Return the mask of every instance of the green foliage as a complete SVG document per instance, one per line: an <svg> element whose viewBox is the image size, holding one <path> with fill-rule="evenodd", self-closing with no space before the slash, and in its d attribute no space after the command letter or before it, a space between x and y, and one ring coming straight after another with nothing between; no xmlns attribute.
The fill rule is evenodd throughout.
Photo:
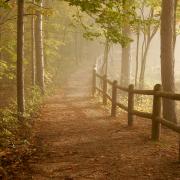
<svg viewBox="0 0 180 180"><path fill-rule="evenodd" d="M39 109L42 101L42 97L40 91L36 86L35 88L31 89L27 89L26 104L26 111L24 115L23 124L23 126L22 123L23 122L18 121L17 116L17 107L16 102L13 101L8 107L1 109L0 110L0 147L4 146L13 147L18 143L20 143L22 134L18 134L22 131L19 130L23 127L26 128L23 130L27 132L30 131L32 122L31 119L32 115L36 113ZM28 138L26 133L26 135L23 138L22 144L24 141L24 139Z"/></svg>
<svg viewBox="0 0 180 180"><path fill-rule="evenodd" d="M81 1L67 0L70 4L71 5L79 7L82 12L85 13L91 17L93 22L95 23L83 23L82 18L78 13L78 17L85 30L85 37L86 37L93 40L94 38L92 37L96 37L103 36L111 42L121 44L123 47L128 45L132 40L130 37L125 36L122 30L122 29L128 25L129 27L133 24L135 17L135 6L134 2L130 1L104 1L100 0L96 1L89 1L85 0ZM92 28L94 26L96 30L98 25L99 31L99 32Z"/></svg>
<svg viewBox="0 0 180 180"><path fill-rule="evenodd" d="M116 1L112 0L108 1L98 0L99 1L77 0L65 0L72 6L78 7L83 13L82 15L77 14L77 19L79 18L80 23L82 24L85 30L85 37L92 40L95 38L103 36L111 42L121 44L123 47L127 45L132 42L131 38L126 36L123 32L123 28L130 27L131 31L135 31L140 30L146 33L147 31L149 34L149 30L151 26L156 28L159 24L161 5L161 0L138 0L132 1L128 0L124 1L125 0ZM147 17L146 19L143 13L141 16L142 11L144 13L144 9L153 9L152 16ZM91 23L83 22L84 12L95 22ZM97 26L99 29L97 32Z"/></svg>
<svg viewBox="0 0 180 180"><path fill-rule="evenodd" d="M11 3L6 1L7 0L0 0L0 8L9 9L12 7Z"/></svg>
<svg viewBox="0 0 180 180"><path fill-rule="evenodd" d="M82 35L81 30L82 29L77 23L74 17L72 15L76 13L76 9L72 8L69 8L68 4L64 2L61 2L55 1L54 4L53 14L49 17L44 18L44 29L45 27L44 36L46 37L44 40L45 54L46 60L47 58L46 65L46 71L45 75L46 83L51 84L56 84L61 85L65 80L68 75L68 73L71 73L77 66L75 56L75 54L79 52L80 50L83 55L83 53L80 48L76 49L75 48L76 39L75 41L75 35L80 34L80 36ZM61 11L58 10L61 9Z"/></svg>
<svg viewBox="0 0 180 180"><path fill-rule="evenodd" d="M68 0L68 1L71 6L75 6L73 5L81 7L81 10L87 12L91 13L95 13L99 12L102 8L102 1L100 0L93 0L89 1L85 0Z"/></svg>
<svg viewBox="0 0 180 180"><path fill-rule="evenodd" d="M6 78L5 79L13 80L15 77L15 64L13 64L15 63L11 64L2 60L0 60L0 79Z"/></svg>
<svg viewBox="0 0 180 180"><path fill-rule="evenodd" d="M14 144L14 142L16 139L16 135L17 131L18 123L16 116L14 113L14 108L15 110L14 106L15 106L14 104L9 107L0 110L0 146L8 146Z"/></svg>
<svg viewBox="0 0 180 180"><path fill-rule="evenodd" d="M37 112L39 108L41 103L42 103L43 98L41 94L41 89L40 91L39 87L35 86L36 87L32 87L26 90L26 112L27 118L29 115L29 118L32 114Z"/></svg>
<svg viewBox="0 0 180 180"><path fill-rule="evenodd" d="M24 16L25 28L24 60L25 88L25 101L26 111L24 114L24 118L23 123L18 121L17 116L16 91L12 92L13 101L10 105L2 104L4 107L0 111L0 146L2 147L6 146L13 147L18 143L23 143L28 138L26 132L30 131L32 122L31 118L38 110L43 99L41 95L40 90L36 87L32 88L31 81L31 27L31 16L27 14L33 14L37 11L42 13L44 22L44 31L43 31L45 55L45 73L46 93L52 92L56 85L62 84L70 74L74 71L77 66L77 58L75 58L75 54L79 52L83 52L83 47L79 42L77 49L75 49L76 37L77 34L82 35L82 28L80 25L75 30L73 14L76 12L76 8L69 8L67 3L57 1L53 1L54 9L47 7L41 8L38 4L31 4L33 3L25 0L25 10L26 16ZM5 1L0 1L1 12L0 13L0 22L1 26L0 31L0 82L3 88L1 88L1 93L7 89L6 88L10 89L16 85L16 61L17 57L16 52L17 46L16 48L17 31L16 33L17 7L15 1L10 1L6 3ZM8 92L4 98L10 99L10 93ZM25 130L25 136L23 135Z"/></svg>

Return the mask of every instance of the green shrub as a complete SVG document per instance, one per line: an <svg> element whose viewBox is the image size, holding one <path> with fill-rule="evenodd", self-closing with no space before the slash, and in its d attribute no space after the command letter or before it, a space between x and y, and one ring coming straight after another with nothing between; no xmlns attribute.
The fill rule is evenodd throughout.
<svg viewBox="0 0 180 180"><path fill-rule="evenodd" d="M25 140L28 139L29 133L31 129L31 126L32 122L31 117L34 116L32 115L38 111L43 99L41 95L40 90L38 87L33 87L35 88L30 88L26 90L26 101L25 99L26 105L26 111L24 114L23 125L17 118L17 105L13 100L12 102L8 107L1 109L0 110L0 147L15 146L16 143L28 142Z"/></svg>

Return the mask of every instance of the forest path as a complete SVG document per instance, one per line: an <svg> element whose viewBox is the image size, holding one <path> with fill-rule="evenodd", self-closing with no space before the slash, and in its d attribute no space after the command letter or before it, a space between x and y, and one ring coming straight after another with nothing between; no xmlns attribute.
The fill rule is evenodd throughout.
<svg viewBox="0 0 180 180"><path fill-rule="evenodd" d="M58 91L57 94L49 98L42 109L39 117L36 121L34 129L35 139L37 143L37 153L28 162L28 171L21 174L20 177L13 179L27 179L44 180L48 179L59 180L84 180L92 179L103 180L156 179L160 180L169 179L180 179L180 165L176 163L177 157L177 137L173 133L163 130L163 137L160 143L154 143L149 140L150 130L150 123L138 118L133 128L128 128L126 116L122 113L118 118L110 118L109 113L101 104L92 99L90 95L91 75L92 68L81 67L78 71L71 75L67 84L63 89Z"/></svg>

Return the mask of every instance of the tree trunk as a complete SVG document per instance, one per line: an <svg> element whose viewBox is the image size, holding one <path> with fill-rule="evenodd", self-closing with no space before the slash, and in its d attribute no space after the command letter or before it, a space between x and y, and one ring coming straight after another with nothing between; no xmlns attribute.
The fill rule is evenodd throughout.
<svg viewBox="0 0 180 180"><path fill-rule="evenodd" d="M127 87L130 83L130 67L131 51L130 53L131 49L130 42L127 47L122 48L121 63L121 72L120 81L120 85L125 86ZM127 21L122 30L122 32L123 36L130 37L131 35L129 22L128 24ZM122 2L123 12L125 15L128 11L128 8L130 4L130 1L126 0L123 0Z"/></svg>
<svg viewBox="0 0 180 180"><path fill-rule="evenodd" d="M141 69L139 81L139 85L140 89L143 89L144 87L144 83L145 71L146 67L147 57L150 45L150 41L148 38L147 43L145 47L145 50L143 54L141 65Z"/></svg>
<svg viewBox="0 0 180 180"><path fill-rule="evenodd" d="M40 11L37 11L36 14L37 15L36 22L36 31L35 35L36 41L36 83L40 88L43 95L45 90L44 87L45 89L44 78L44 58L43 41L43 34L42 30L43 30L42 24L43 26L42 19L42 15ZM43 1L41 0L40 5L42 8Z"/></svg>
<svg viewBox="0 0 180 180"><path fill-rule="evenodd" d="M80 33L78 34L79 48L79 49L78 55L79 59L80 64L82 61L83 47L83 43L82 34Z"/></svg>
<svg viewBox="0 0 180 180"><path fill-rule="evenodd" d="M174 7L174 49L175 51L176 37L176 24L177 16L176 12L178 3L178 0L175 0Z"/></svg>
<svg viewBox="0 0 180 180"><path fill-rule="evenodd" d="M31 76L32 80L32 84L34 87L35 83L35 65L36 61L34 60L36 60L35 53L35 19L34 15L32 15L31 22L31 29L32 27L31 32L31 52L32 50L31 55L31 66L32 70L31 68L32 78ZM35 3L35 0L32 0L32 3ZM32 11L32 14L34 14L34 11Z"/></svg>
<svg viewBox="0 0 180 180"><path fill-rule="evenodd" d="M130 56L131 48L130 43L127 47L123 48L122 49L121 67L121 74L120 85L124 86L128 86L130 82L130 58L131 60ZM129 27L125 27L123 30L123 32L124 36L128 36L129 38L130 34L130 29Z"/></svg>
<svg viewBox="0 0 180 180"><path fill-rule="evenodd" d="M136 64L135 77L135 87L137 87L138 83L137 84L138 78L139 64L139 48L140 34L139 28L138 27L137 35L137 39L136 52Z"/></svg>
<svg viewBox="0 0 180 180"><path fill-rule="evenodd" d="M153 31L151 33L151 26L148 27L148 34L146 34L144 31L144 39L142 51L142 54L141 69L139 83L140 89L143 89L144 87L145 71L146 69L147 57L149 50L151 42L153 38L157 32L157 31L159 27L159 25L155 26L157 27L154 27ZM147 36L147 39L146 37Z"/></svg>
<svg viewBox="0 0 180 180"><path fill-rule="evenodd" d="M161 25L161 74L163 90L166 91L170 92L174 92L175 89L174 76L174 31L175 5L175 0L163 0L162 3ZM176 108L175 101L164 99L163 100L163 114L164 118L170 121L176 122Z"/></svg>
<svg viewBox="0 0 180 180"><path fill-rule="evenodd" d="M75 49L74 47L75 55L76 66L77 65L79 65L79 59L78 54L79 50L78 45L78 32L74 32L74 45Z"/></svg>
<svg viewBox="0 0 180 180"><path fill-rule="evenodd" d="M17 3L18 8L17 19L17 105L18 119L21 120L22 120L22 117L25 110L24 95L24 71L23 67L24 49L24 23L23 19L24 13L24 0L18 0Z"/></svg>
<svg viewBox="0 0 180 180"><path fill-rule="evenodd" d="M102 75L106 75L107 77L108 73L108 59L110 48L109 41L107 37L105 44L104 55L103 59L103 63L102 67L101 72Z"/></svg>

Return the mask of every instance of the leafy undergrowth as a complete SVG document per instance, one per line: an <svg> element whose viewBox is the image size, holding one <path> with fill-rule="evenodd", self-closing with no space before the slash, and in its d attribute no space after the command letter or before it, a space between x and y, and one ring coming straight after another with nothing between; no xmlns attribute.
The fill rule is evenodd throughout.
<svg viewBox="0 0 180 180"><path fill-rule="evenodd" d="M43 98L42 97L38 88L34 88L32 89L28 89L27 91L26 102L26 111L24 115L23 122L18 121L17 116L17 106L15 102L12 102L8 107L1 109L0 110L0 177L7 173L9 177L14 176L14 175L17 171L23 167L23 165L26 161L35 151L31 137L31 132L33 123L32 118L33 117L37 116L39 109L41 106Z"/></svg>

